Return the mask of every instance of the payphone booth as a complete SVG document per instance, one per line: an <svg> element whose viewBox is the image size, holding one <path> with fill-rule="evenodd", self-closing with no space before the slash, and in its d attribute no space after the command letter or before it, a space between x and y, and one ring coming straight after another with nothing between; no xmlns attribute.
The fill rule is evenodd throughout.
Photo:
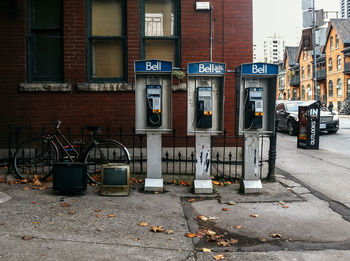
<svg viewBox="0 0 350 261"><path fill-rule="evenodd" d="M145 191L163 191L162 164L162 158L161 154L162 146L162 134L172 132L172 115L171 111L172 107L172 62L159 60L143 60L141 61L135 61L134 67L135 75L135 128L136 134L147 134L147 177L145 180Z"/></svg>
<svg viewBox="0 0 350 261"><path fill-rule="evenodd" d="M317 150L319 149L320 122L320 117L321 103L318 101L306 106L298 106L298 112L299 124L298 128L297 147L299 148Z"/></svg>
<svg viewBox="0 0 350 261"><path fill-rule="evenodd" d="M194 183L194 193L212 193L213 189L210 177L211 161L211 135L221 135L223 132L224 95L224 79L226 67L224 63L202 62L196 62L194 63L189 63L187 67L187 134L195 136L196 162L196 171Z"/></svg>
<svg viewBox="0 0 350 261"><path fill-rule="evenodd" d="M243 172L243 180L241 184L241 190L245 193L257 193L262 191L262 186L260 178L259 145L259 135L263 134L272 135L275 130L275 115L276 93L276 89L278 70L278 65L262 63L254 63L250 64L243 64L236 68L236 74L237 110L239 113L239 117L236 117L236 126L238 126L238 135L244 135Z"/></svg>

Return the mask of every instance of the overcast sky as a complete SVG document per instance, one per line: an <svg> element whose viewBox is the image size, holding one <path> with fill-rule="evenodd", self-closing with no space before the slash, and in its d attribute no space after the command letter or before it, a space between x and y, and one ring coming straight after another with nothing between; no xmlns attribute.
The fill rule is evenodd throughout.
<svg viewBox="0 0 350 261"><path fill-rule="evenodd" d="M263 56L263 42L266 37L275 33L283 37L286 43L286 46L298 46L300 39L302 27L302 13L301 6L302 0L253 0L253 40L257 47L258 57ZM324 9L324 11L340 11L340 0L315 0L316 9ZM339 13L339 19L341 14Z"/></svg>

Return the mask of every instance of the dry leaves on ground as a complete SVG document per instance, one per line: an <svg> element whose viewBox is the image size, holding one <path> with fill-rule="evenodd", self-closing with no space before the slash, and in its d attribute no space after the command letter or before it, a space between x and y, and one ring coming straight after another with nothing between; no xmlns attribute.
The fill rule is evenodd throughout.
<svg viewBox="0 0 350 261"><path fill-rule="evenodd" d="M282 237L282 235L280 234L275 233L271 233L270 235L272 238L281 239Z"/></svg>
<svg viewBox="0 0 350 261"><path fill-rule="evenodd" d="M212 250L208 248L202 248L202 250L201 248L202 252L212 252Z"/></svg>
<svg viewBox="0 0 350 261"><path fill-rule="evenodd" d="M222 208L222 211L228 211L230 209L228 208Z"/></svg>
<svg viewBox="0 0 350 261"><path fill-rule="evenodd" d="M165 231L163 230L165 229L161 226L152 226L151 231L155 232L156 233Z"/></svg>
<svg viewBox="0 0 350 261"><path fill-rule="evenodd" d="M30 240L34 237L26 235L21 237L23 238L21 239L26 240Z"/></svg>
<svg viewBox="0 0 350 261"><path fill-rule="evenodd" d="M196 234L194 233L186 233L185 236L191 238L197 237L196 236Z"/></svg>
<svg viewBox="0 0 350 261"><path fill-rule="evenodd" d="M235 228L237 229L241 229L243 227L240 225L236 225Z"/></svg>
<svg viewBox="0 0 350 261"><path fill-rule="evenodd" d="M62 205L60 206L65 207L70 207L71 205L71 204L64 202L60 204Z"/></svg>
<svg viewBox="0 0 350 261"><path fill-rule="evenodd" d="M207 221L209 218L205 216L200 215L198 216L197 217L197 218L203 221Z"/></svg>
<svg viewBox="0 0 350 261"><path fill-rule="evenodd" d="M144 227L149 226L149 223L145 222L139 222L138 225Z"/></svg>
<svg viewBox="0 0 350 261"><path fill-rule="evenodd" d="M213 256L214 259L217 260L223 260L225 258L223 254L221 254Z"/></svg>
<svg viewBox="0 0 350 261"><path fill-rule="evenodd" d="M174 234L174 232L175 231L169 229L165 230L165 233L169 235L170 234Z"/></svg>
<svg viewBox="0 0 350 261"><path fill-rule="evenodd" d="M257 214L250 214L250 217L254 218L258 218L260 216Z"/></svg>
<svg viewBox="0 0 350 261"><path fill-rule="evenodd" d="M116 217L114 214L111 214L107 215L107 217L111 218Z"/></svg>
<svg viewBox="0 0 350 261"><path fill-rule="evenodd" d="M186 200L189 202L193 202L197 199L194 198L191 198L191 199Z"/></svg>

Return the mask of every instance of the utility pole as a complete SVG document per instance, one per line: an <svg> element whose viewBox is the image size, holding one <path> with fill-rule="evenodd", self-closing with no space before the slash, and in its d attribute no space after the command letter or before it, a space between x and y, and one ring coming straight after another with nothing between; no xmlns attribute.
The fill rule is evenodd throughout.
<svg viewBox="0 0 350 261"><path fill-rule="evenodd" d="M317 61L316 54L316 15L315 4L315 0L313 0L312 14L313 24L312 30L313 36L313 47L314 65L314 71L313 75L314 79L314 94L313 92L314 99L316 98L315 95L316 97L317 79L317 64L316 59Z"/></svg>

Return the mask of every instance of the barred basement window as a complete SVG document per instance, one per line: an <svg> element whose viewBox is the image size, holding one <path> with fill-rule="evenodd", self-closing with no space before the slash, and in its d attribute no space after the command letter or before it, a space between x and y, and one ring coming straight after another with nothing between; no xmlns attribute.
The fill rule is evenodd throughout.
<svg viewBox="0 0 350 261"><path fill-rule="evenodd" d="M62 11L62 0L28 0L27 3L28 16L27 57L27 74L28 82L52 82L63 81L63 34Z"/></svg>
<svg viewBox="0 0 350 261"><path fill-rule="evenodd" d="M180 59L180 50L179 46L180 38L179 0L142 0L141 35L141 57L145 59L157 59L173 61L174 65L179 65Z"/></svg>
<svg viewBox="0 0 350 261"><path fill-rule="evenodd" d="M88 45L88 65L87 69L88 81L124 81L126 78L126 53L125 20L125 0L89 0L88 13L88 25L87 29Z"/></svg>

